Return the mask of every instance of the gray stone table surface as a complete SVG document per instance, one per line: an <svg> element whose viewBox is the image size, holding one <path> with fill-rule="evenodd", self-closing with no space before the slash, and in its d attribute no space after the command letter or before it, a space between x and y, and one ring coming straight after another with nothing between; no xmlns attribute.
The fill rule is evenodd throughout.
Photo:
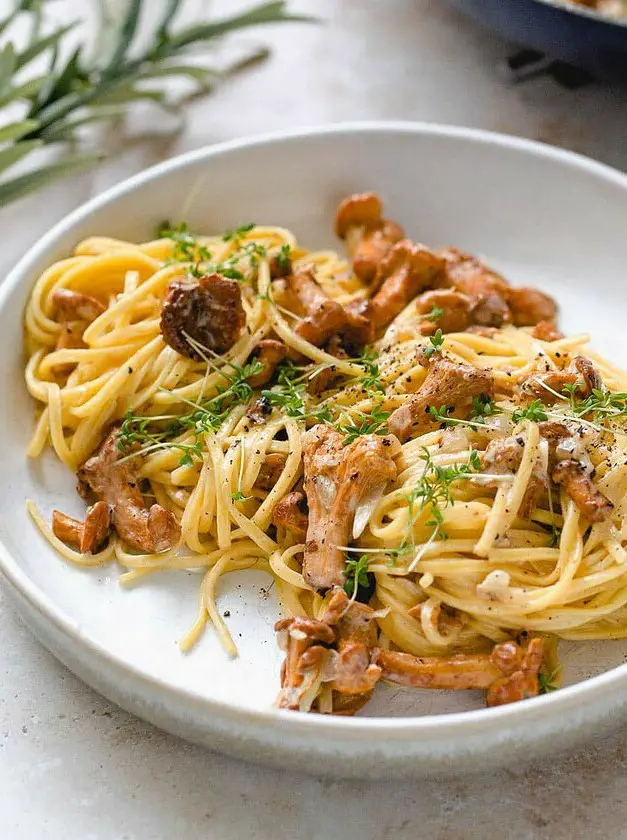
<svg viewBox="0 0 627 840"><path fill-rule="evenodd" d="M257 767L207 752L160 732L105 701L80 682L35 642L20 620L6 592L0 586L0 838L8 840L157 840L167 838L238 840L323 840L340 837L346 840L500 838L627 838L627 726L567 755L461 779L384 783L327 780ZM185 128L174 134L163 129L155 139L141 139L137 133L113 141L115 155L96 171L0 212L3 235L0 268L3 274L38 236L66 212L118 180L164 158L209 143L270 130L355 119L403 118L476 126L526 136L573 149L627 170L627 87L592 84L577 91L565 90L547 77L511 87L497 70L512 48L461 18L437 0L295 0L292 8L314 13L327 20L326 26L269 28L253 36L273 46L272 59L227 81L213 96L192 104ZM160 115L145 116L139 132L165 128ZM64 0L67 12L85 10L86 0ZM226 1L210 4L216 12L241 4Z"/></svg>

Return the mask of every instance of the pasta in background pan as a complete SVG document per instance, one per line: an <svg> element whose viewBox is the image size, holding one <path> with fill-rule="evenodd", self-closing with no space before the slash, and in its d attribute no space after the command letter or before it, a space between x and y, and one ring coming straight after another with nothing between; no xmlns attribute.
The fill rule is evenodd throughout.
<svg viewBox="0 0 627 840"><path fill-rule="evenodd" d="M380 678L419 688L485 689L491 705L522 699L553 687L558 678L554 639L620 638L627 635L627 564L624 499L627 488L627 376L588 349L586 336L561 336L552 299L533 289L515 289L483 263L456 250L434 251L406 239L400 225L384 218L376 195L350 196L337 211L336 232L345 241L351 262L332 251L309 252L284 228L246 225L218 236L195 236L185 225L165 226L157 240L139 245L95 236L80 243L72 256L51 266L35 284L26 312L27 385L39 408L29 456L38 457L47 445L79 479L79 490L90 505L83 522L55 510L50 528L32 501L27 504L37 527L67 561L89 567L117 561L125 583L168 569L203 569L197 614L181 647L192 647L210 621L230 656L238 651L215 601L221 574L252 567L272 572L285 616L276 625L286 656L278 705L283 708L350 714L365 704Z"/></svg>

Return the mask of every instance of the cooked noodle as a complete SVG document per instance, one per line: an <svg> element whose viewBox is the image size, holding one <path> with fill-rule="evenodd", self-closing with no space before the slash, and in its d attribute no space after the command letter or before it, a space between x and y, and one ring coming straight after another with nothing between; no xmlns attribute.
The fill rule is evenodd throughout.
<svg viewBox="0 0 627 840"><path fill-rule="evenodd" d="M475 478L451 483L451 502L441 506L441 525L434 529L428 509L411 508L410 493L429 466L465 465L488 445L480 425L462 427L459 436L438 429L405 442L397 462L398 474L370 514L362 535L350 549L352 558L366 554L375 577L380 644L421 656L480 651L523 630L575 640L627 637L627 562L625 522L627 486L627 436L615 431L612 454L597 465L597 485L617 506L612 521L589 526L572 500L556 487L543 495L527 520L516 515L542 451L537 424L527 419L512 423L513 383L533 371L562 367L558 360L586 351L611 391L627 391L627 375L588 350L585 335L540 342L527 329L508 326L489 336L468 332L446 334L441 350L447 358L494 372L496 406L524 438L524 455L517 471L489 488ZM379 377L386 391L378 396L365 391L358 380L365 374L361 361L337 358L297 336L291 311L271 295L268 260L249 260L246 245L256 242L261 253L289 247L294 267L314 264L317 280L328 296L343 303L358 297L363 287L336 252L307 252L287 229L258 226L228 241L219 236L197 239L218 264L232 257L242 272L246 330L225 355L198 362L182 356L165 343L160 331L160 312L169 283L185 270L168 237L138 245L95 236L80 243L72 256L53 265L38 278L26 310L27 387L40 409L28 455L38 458L49 444L68 470L76 471L128 412L145 417L181 416L228 384L223 372L245 364L260 341L272 333L316 366L332 366L340 378L315 406L327 405L336 424L354 424L377 408L390 412L418 390L426 375L418 354L430 341L415 329L419 319L410 303L377 342ZM237 648L216 604L221 575L254 567L271 573L285 614L319 617L324 600L307 585L302 573L303 547L283 528L271 527L272 508L303 478L303 432L313 423L275 410L264 424L253 424L244 403L233 408L218 428L202 432L200 449L181 465L182 454L197 442L192 430L184 430L171 442L156 444L136 458L146 497L173 512L181 527L181 543L164 553L138 554L113 534L105 548L92 556L70 549L55 537L31 502L28 509L44 537L67 561L82 566L118 562L128 583L165 569L203 569L196 619L190 603L190 629L180 646L187 651L210 621L230 656ZM62 327L52 296L61 287L95 297L107 307L84 331L84 347L55 349ZM284 468L271 490L256 485L267 454L285 454ZM319 708L330 710L329 692L323 690ZM58 373L61 364L73 366L69 374Z"/></svg>

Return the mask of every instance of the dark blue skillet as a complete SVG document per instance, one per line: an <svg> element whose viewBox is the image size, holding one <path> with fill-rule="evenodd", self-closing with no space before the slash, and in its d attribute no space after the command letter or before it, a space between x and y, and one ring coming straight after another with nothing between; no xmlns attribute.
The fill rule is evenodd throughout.
<svg viewBox="0 0 627 840"><path fill-rule="evenodd" d="M599 78L627 78L627 19L617 20L605 17L579 6L554 3L550 0L448 0L452 5L510 40L545 53L549 56L587 70Z"/></svg>

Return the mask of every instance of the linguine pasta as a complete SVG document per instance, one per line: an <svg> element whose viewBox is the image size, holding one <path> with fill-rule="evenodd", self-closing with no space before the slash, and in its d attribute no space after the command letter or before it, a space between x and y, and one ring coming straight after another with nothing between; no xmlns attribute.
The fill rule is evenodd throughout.
<svg viewBox="0 0 627 840"><path fill-rule="evenodd" d="M272 574L285 616L322 620L329 610L329 592L312 586L303 572L305 539L272 519L277 504L302 486L305 453L312 427L329 426L342 438L338 458L363 437L387 441L394 413L419 392L437 359L490 373L495 391L461 418L434 401L434 427L404 439L394 459L395 478L351 511L356 523L342 549L347 605L370 601L378 649L425 657L479 656L499 644L531 634L544 638L583 639L621 638L627 636L627 562L625 522L627 486L627 448L620 410L582 414L571 391L536 400L534 411L520 396L521 383L563 369L582 354L594 364L606 394L627 391L627 375L589 350L586 335L537 339L530 328L504 324L500 329L423 334L425 318L412 298L377 336L367 352L338 353L309 341L296 329L304 316L281 277L272 276L272 259L289 256L291 274L311 267L322 293L344 306L362 298L368 287L335 251L308 251L289 230L270 226L245 226L225 236L194 236L182 227L142 245L96 236L80 242L71 256L52 265L37 280L26 309L26 384L37 405L37 423L27 455L36 458L49 446L68 469L76 473L113 429L117 429L119 456L133 470L147 506L155 504L173 514L178 539L164 551L139 551L114 530L91 552L58 538L32 501L28 507L36 526L64 559L81 567L117 562L125 584L168 569L203 570L197 609L181 647L189 650L209 622L232 657L238 650L217 605L221 575L254 567ZM199 356L191 359L174 350L161 332L160 318L170 283L188 272L203 274L208 264L239 284L246 325L230 348L220 354L194 344ZM547 479L528 514L520 514L526 493L548 458L540 424L552 421L569 423L586 445L596 488L614 507L604 521L590 522L564 487ZM301 666L297 707L342 712L338 694L322 667L310 671ZM97 299L103 310L84 327L78 346L63 346L60 336L74 328L57 304L59 288ZM260 342L272 337L286 345L288 356L261 389L246 385ZM522 452L514 469L491 471L486 454L491 443L519 438ZM334 376L318 395L307 391L312 379L326 371ZM339 654L323 639L324 668ZM269 463L279 466L269 483L263 477ZM265 417L250 414L262 398Z"/></svg>

